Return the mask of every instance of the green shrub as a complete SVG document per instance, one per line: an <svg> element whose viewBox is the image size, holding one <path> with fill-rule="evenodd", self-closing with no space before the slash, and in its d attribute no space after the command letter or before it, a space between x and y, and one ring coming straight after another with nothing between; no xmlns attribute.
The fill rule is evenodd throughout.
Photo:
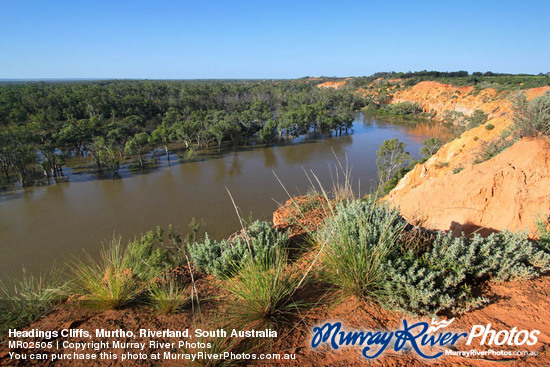
<svg viewBox="0 0 550 367"><path fill-rule="evenodd" d="M453 169L453 174L457 174L463 170L465 168L463 167L458 167Z"/></svg>
<svg viewBox="0 0 550 367"><path fill-rule="evenodd" d="M227 280L223 286L235 297L229 301L229 318L236 327L242 329L249 327L253 327L258 329L271 328L288 323L300 308L304 307L304 304L292 299L299 286L303 285L299 271L293 266L288 267L284 249L273 247L253 258L248 256L243 262L236 277Z"/></svg>
<svg viewBox="0 0 550 367"><path fill-rule="evenodd" d="M423 146L420 150L420 154L423 156L428 158L435 154L441 147L443 143L440 139L436 138L430 138L423 141Z"/></svg>
<svg viewBox="0 0 550 367"><path fill-rule="evenodd" d="M514 234L506 231L483 238L476 233L470 240L465 237L454 237L450 234L439 233L432 245L432 250L418 257L411 252L396 254L386 265L388 280L385 286L385 295L381 299L384 306L391 309L398 309L411 314L432 315L445 311L456 313L465 312L486 302L484 297L474 295L473 286L488 280L496 282L530 278L548 269L550 265L550 252L542 249L528 240L526 234Z"/></svg>
<svg viewBox="0 0 550 367"><path fill-rule="evenodd" d="M232 239L219 241L211 240L206 233L204 242L200 243L195 243L189 246L189 252L197 269L219 277L226 277L234 275L241 265L243 261L251 254L253 258L258 257L263 257L268 250L277 247L285 247L288 242L288 234L273 229L271 223L263 221L255 221L247 228L245 233L242 232Z"/></svg>
<svg viewBox="0 0 550 367"><path fill-rule="evenodd" d="M476 159L475 158L474 164L478 164L488 160L496 156L514 144L514 140L501 137L497 139L490 142L483 142L479 152Z"/></svg>
<svg viewBox="0 0 550 367"><path fill-rule="evenodd" d="M128 262L132 264L134 272L139 276L141 280L146 281L159 274L163 271L174 266L172 258L172 251L162 247L163 242L161 238L162 232L159 226L156 233L152 231L147 232L139 238L129 243L127 249Z"/></svg>
<svg viewBox="0 0 550 367"><path fill-rule="evenodd" d="M488 130L493 130L495 126L492 124L487 124L486 126L485 124L485 129Z"/></svg>
<svg viewBox="0 0 550 367"><path fill-rule="evenodd" d="M513 127L516 137L536 136L540 134L550 136L550 93L546 93L546 94L528 101L525 95L521 94L517 96L514 102L514 114L513 119L514 123Z"/></svg>
<svg viewBox="0 0 550 367"><path fill-rule="evenodd" d="M23 271L23 276L21 280L14 280L11 287L4 282L0 282L0 292L1 296L0 309L0 336L5 334L8 329L22 327L34 321L43 315L49 312L64 298L66 285L61 279L62 274L54 269L47 276L35 277Z"/></svg>
<svg viewBox="0 0 550 367"><path fill-rule="evenodd" d="M483 124L487 121L488 117L488 115L481 110L480 109L476 109L473 113L473 114L465 118L466 126L466 130L469 130L475 127L479 126Z"/></svg>
<svg viewBox="0 0 550 367"><path fill-rule="evenodd" d="M384 107L384 108L387 113L398 115L407 116L415 116L420 115L423 111L420 105L416 102L399 102L401 103L389 104Z"/></svg>
<svg viewBox="0 0 550 367"><path fill-rule="evenodd" d="M407 223L397 212L384 205L376 203L375 199L371 197L362 201L352 201L338 204L336 208L337 215L327 219L323 228L316 233L316 241L322 245L323 250L321 254L322 276L328 283L333 285L345 295L354 295L361 298L369 298L377 295L383 287L385 279L385 267L389 255L396 246L396 242Z"/></svg>

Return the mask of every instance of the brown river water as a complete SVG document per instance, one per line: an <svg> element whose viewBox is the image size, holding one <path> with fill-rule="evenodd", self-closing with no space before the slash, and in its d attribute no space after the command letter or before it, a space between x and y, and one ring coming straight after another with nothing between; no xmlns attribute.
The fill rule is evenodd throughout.
<svg viewBox="0 0 550 367"><path fill-rule="evenodd" d="M432 137L446 138L451 136L443 126L431 123L406 124L384 118L374 118L358 112L352 133L346 136L322 138L312 136L298 139L292 143L269 147L255 146L242 150L203 154L194 162L181 162L173 155L170 168L163 156L159 167L144 173L122 172L123 179L98 179L91 174L73 174L70 168L65 170L69 181L50 185L0 193L0 279L11 277L19 278L23 267L32 274L46 273L53 265L62 266L74 256L82 256L84 252L96 257L103 243L116 235L126 241L159 225L166 226L170 223L184 231L192 217L202 221L203 227L213 238L225 238L239 228L239 221L227 190L231 193L243 216L249 218L271 220L273 211L289 198L275 176L279 178L292 195L305 194L310 184L304 172L314 172L326 188L331 186L336 164L335 154L343 163L348 158L351 167L355 188L359 186L362 194L367 193L377 180L376 152L383 140L396 138L407 143L407 151L418 157L423 140Z"/></svg>

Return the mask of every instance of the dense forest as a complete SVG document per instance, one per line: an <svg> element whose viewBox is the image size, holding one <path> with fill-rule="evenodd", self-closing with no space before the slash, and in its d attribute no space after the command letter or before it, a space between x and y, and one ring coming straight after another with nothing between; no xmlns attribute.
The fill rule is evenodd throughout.
<svg viewBox="0 0 550 367"><path fill-rule="evenodd" d="M140 168L146 166L148 154L157 149L164 150L168 157L170 143L179 142L184 146L185 156L191 157L200 149L215 146L220 149L224 143L237 147L247 144L250 137L255 136L260 143L271 144L283 139L290 139L311 131L329 135L346 133L352 125L353 111L363 108L366 102L360 95L349 90L323 90L303 81L89 81L67 82L14 83L0 85L0 164L5 182L17 181L24 186L34 184L45 178L63 176L63 167L67 159L78 155L91 157L98 172L108 172L115 178L122 164L130 162Z"/></svg>
<svg viewBox="0 0 550 367"><path fill-rule="evenodd" d="M226 146L238 147L249 144L252 136L255 142L267 145L312 132L328 135L347 133L353 123L353 112L368 106L374 110L417 115L420 111L413 105L403 113L387 105L392 98L384 83L374 83L378 88L376 96L367 98L356 91L360 88L373 88L373 81L396 79L401 81L396 87L406 88L427 79L457 85L472 85L479 89L489 87L511 90L550 85L550 74L519 75L459 71L453 72L419 71L415 72L380 72L370 76L347 79L345 85L340 90L317 88L318 84L343 78L303 78L296 80L231 80L159 81L137 80L23 82L1 83L0 89L0 187L8 187L15 183L25 186L41 183L51 177L61 177L67 160L79 156L88 157L94 167L89 170L116 178L123 164L143 170L151 159L151 152L163 152L170 160L169 147L176 145L182 147L177 153L183 158L193 158L201 149Z"/></svg>

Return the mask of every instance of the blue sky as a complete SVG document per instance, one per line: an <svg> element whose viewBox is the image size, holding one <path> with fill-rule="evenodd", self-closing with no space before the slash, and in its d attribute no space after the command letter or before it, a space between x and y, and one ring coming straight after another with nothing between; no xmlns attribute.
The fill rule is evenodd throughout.
<svg viewBox="0 0 550 367"><path fill-rule="evenodd" d="M96 0L50 1L0 0L0 78L146 78L150 79L225 78L294 78L304 76L352 76L369 75L378 71L453 70L535 73L550 71L550 1L509 0L493 1L352 1L344 0L322 1L184 1Z"/></svg>

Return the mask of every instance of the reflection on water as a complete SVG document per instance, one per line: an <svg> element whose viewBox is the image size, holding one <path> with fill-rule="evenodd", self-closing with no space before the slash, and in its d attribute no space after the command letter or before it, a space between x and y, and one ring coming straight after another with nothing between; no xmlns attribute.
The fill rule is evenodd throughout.
<svg viewBox="0 0 550 367"><path fill-rule="evenodd" d="M327 187L331 185L329 166L334 170L335 160L334 154L341 159L348 157L355 179L360 180L362 189L365 193L376 180L376 152L383 140L397 138L405 142L410 153L417 157L423 140L433 136L448 137L444 127L431 124L390 123L358 114L354 126L354 134L340 137L326 138L311 136L305 137L294 143L265 148L259 145L239 151L230 151L222 155L212 153L200 157L195 161L178 164L175 155L169 168L164 157L159 168L143 174L124 173L122 180L91 179L84 174L70 177L71 181L43 187L25 189L3 195L0 201L0 246L2 253L0 275L18 276L23 265L32 273L45 272L55 263L62 264L73 255L81 256L83 250L96 256L102 241L110 239L114 235L121 235L127 240L156 226L172 224L184 230L192 217L202 218L205 224L204 228L215 238L226 237L240 227L226 189L230 191L244 217L252 213L254 218L270 220L278 202L286 202L287 196L275 177L274 172L293 195L307 192L309 183L304 171L313 171Z"/></svg>

